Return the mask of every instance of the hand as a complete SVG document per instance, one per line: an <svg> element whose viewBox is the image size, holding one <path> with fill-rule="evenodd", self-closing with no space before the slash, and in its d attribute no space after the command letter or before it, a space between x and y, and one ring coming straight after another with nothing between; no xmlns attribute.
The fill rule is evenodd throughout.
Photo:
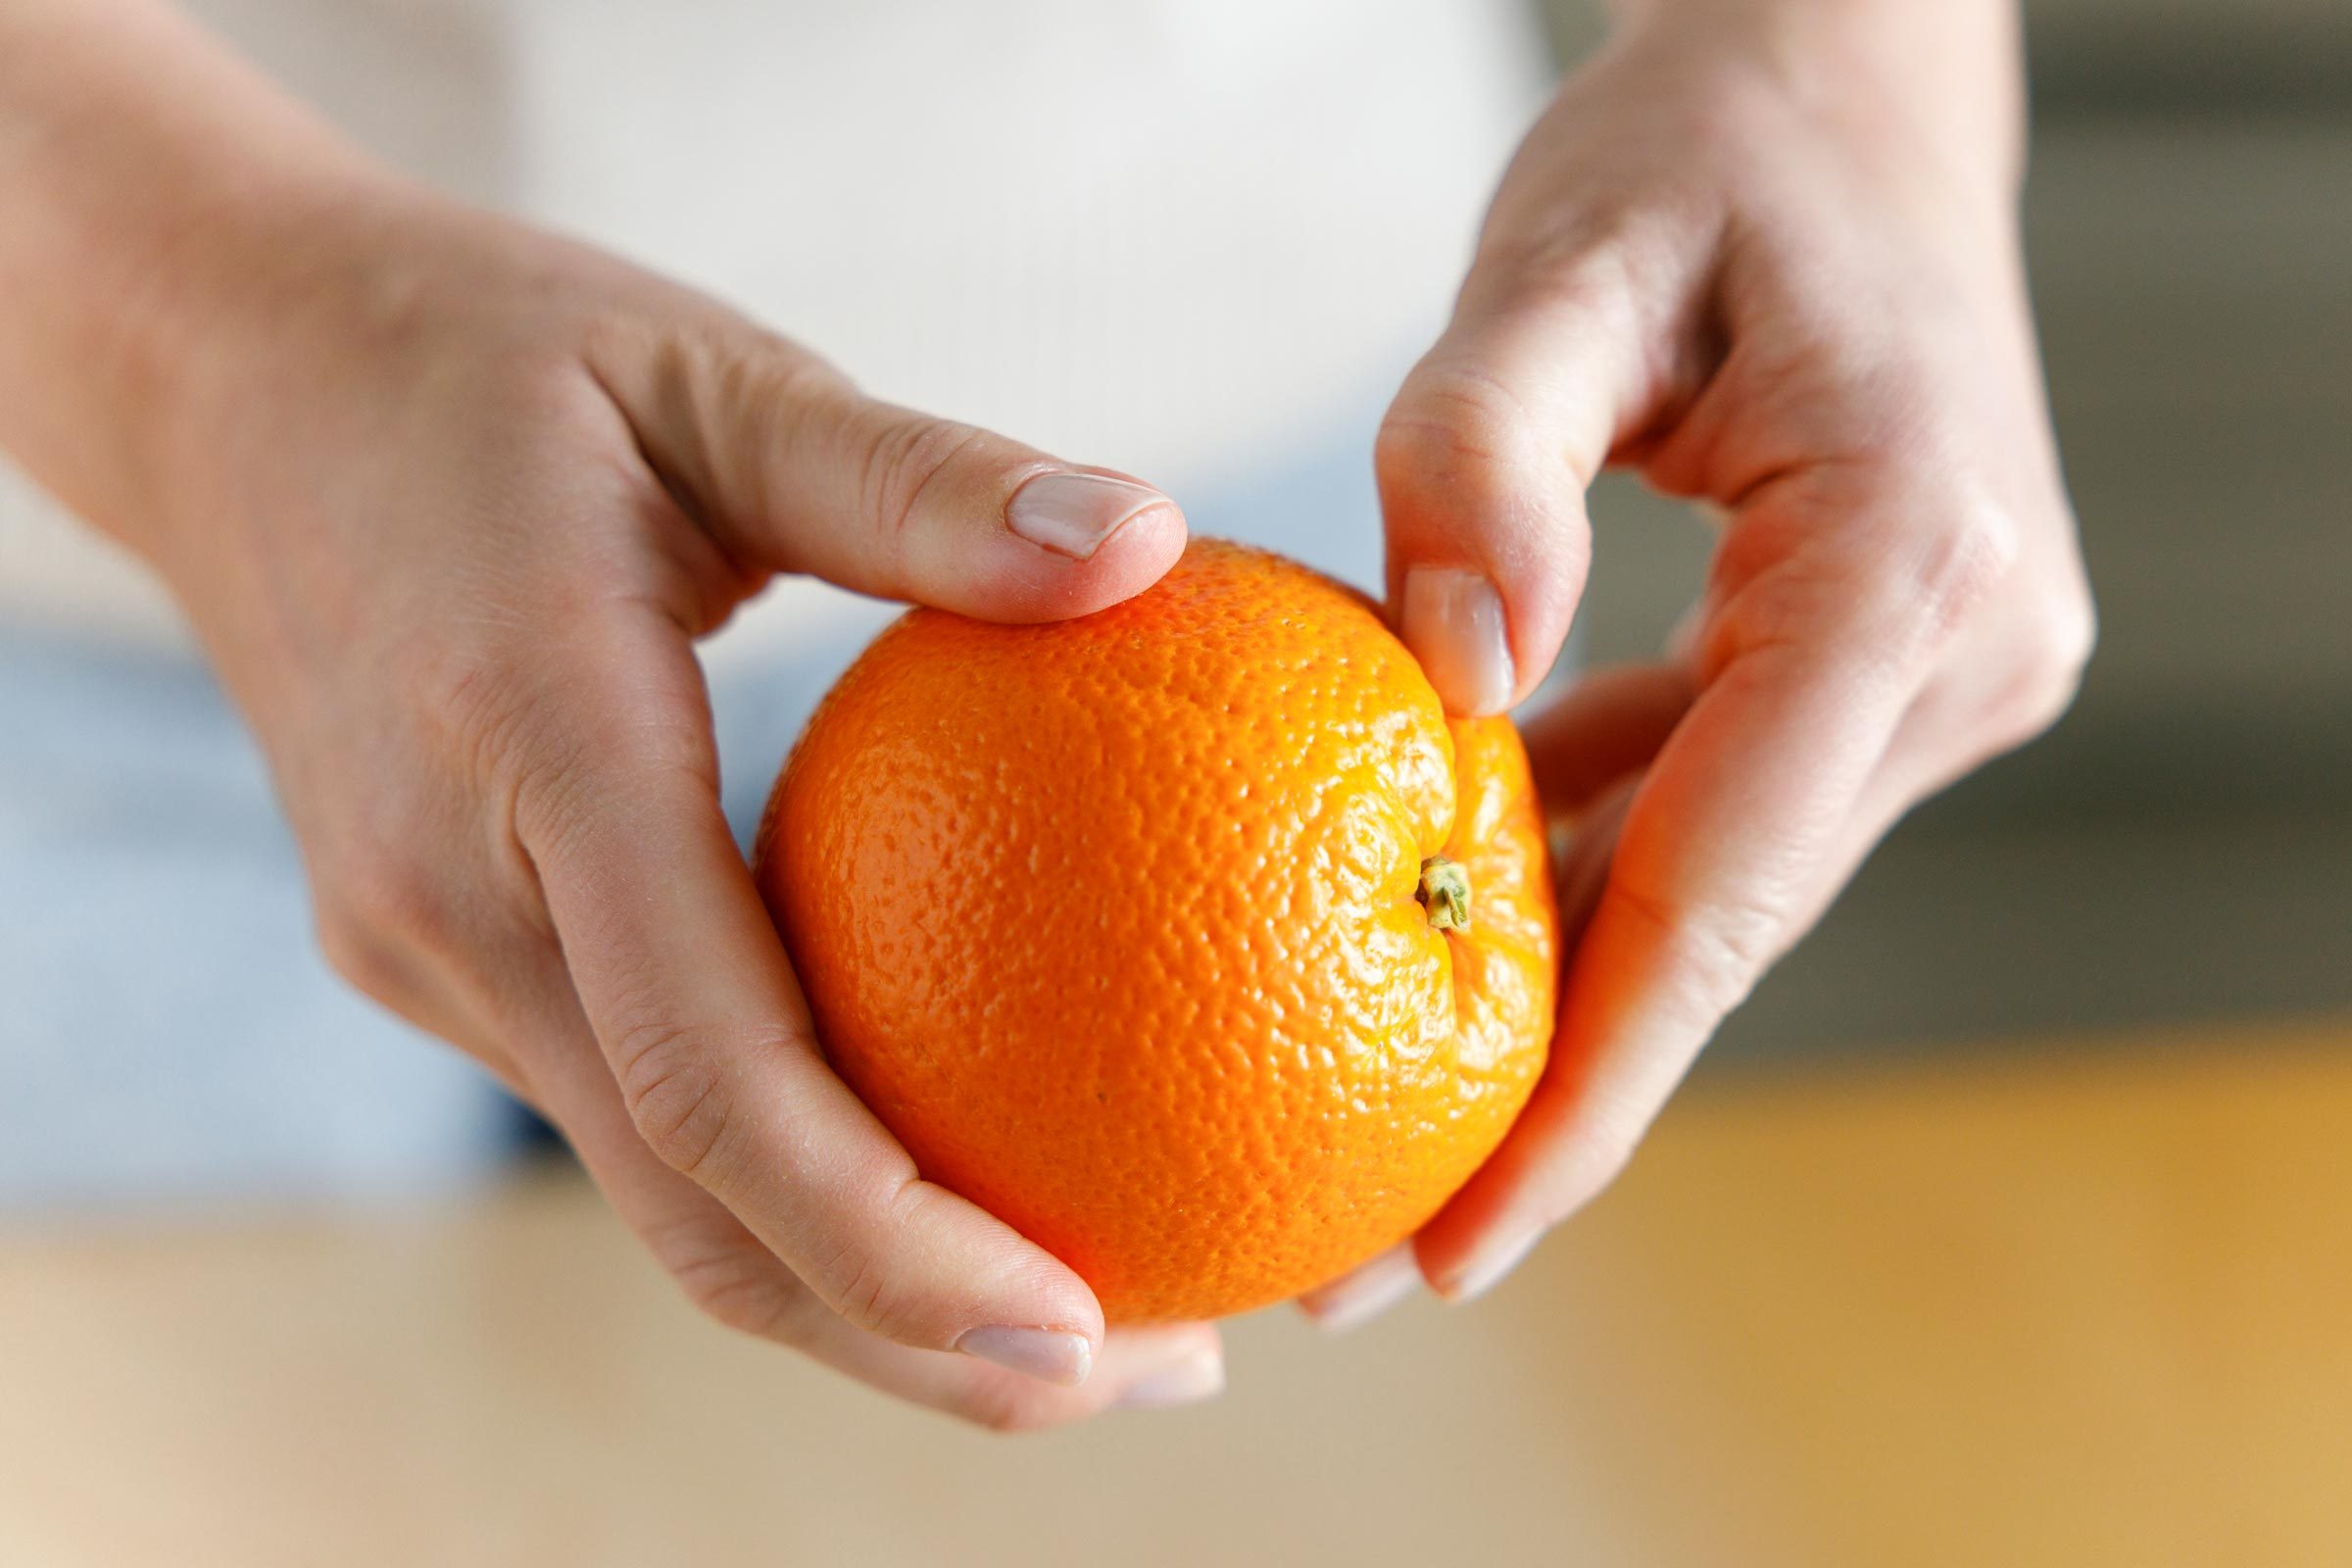
<svg viewBox="0 0 2352 1568"><path fill-rule="evenodd" d="M0 300L44 300L41 312L0 308L0 346L41 373L0 378L0 433L69 500L146 553L172 585L264 746L309 871L322 944L340 971L393 1009L469 1052L558 1123L625 1220L697 1302L724 1322L786 1343L880 1388L996 1427L1028 1427L1211 1391L1219 1375L1216 1331L1201 1324L1108 1334L1082 1279L992 1216L932 1184L824 1063L794 978L718 808L711 723L692 644L774 572L806 572L861 592L1015 621L1082 614L1147 588L1181 553L1184 520L1156 490L864 397L824 363L702 298L595 253L394 184L282 106L246 124L259 91L163 12L0 5L0 61L13 39L64 80L34 137L0 136L0 179L35 217L0 245ZM0 120L41 109L44 82L27 77Z"/></svg>
<svg viewBox="0 0 2352 1568"><path fill-rule="evenodd" d="M1559 883L1574 948L1548 1071L1506 1144L1414 1243L1420 1272L1445 1296L1474 1297L1615 1176L1718 1022L1813 921L1887 827L1920 799L2048 725L2068 703L2093 637L2091 610L2044 408L2012 212L2020 139L2011 20L1984 0L1946 7L1799 0L1777 5L1655 4L1556 98L1502 181L1450 328L1406 380L1377 450L1398 623L1454 710L1492 712L1528 694L1553 661L1583 590L1590 548L1583 491L1605 463L1636 467L1656 489L1712 504L1723 527L1704 596L1662 663L1593 672L1528 730L1546 804L1576 823ZM1411 1279L1396 1257L1309 1299L1308 1310L1350 1318Z"/></svg>
<svg viewBox="0 0 2352 1568"><path fill-rule="evenodd" d="M826 1067L786 961L720 813L710 715L691 645L772 571L808 572L858 591L1018 621L1085 612L1149 586L1182 548L1181 516L1146 486L1074 469L1015 443L869 401L814 358L678 289L501 222L406 207L319 224L332 238L302 241L302 291L256 290L279 330L214 402L234 409L172 530L171 574L265 746L309 864L322 942L340 971L388 1006L475 1054L562 1126L615 1205L697 1301L727 1323L787 1342L885 1389L996 1425L1033 1425L1090 1413L1166 1364L1214 1357L1213 1330L1165 1329L1105 1340L1093 1295L1069 1269L984 1212L916 1177L910 1159ZM959 1347L1020 1370L940 1353Z"/></svg>

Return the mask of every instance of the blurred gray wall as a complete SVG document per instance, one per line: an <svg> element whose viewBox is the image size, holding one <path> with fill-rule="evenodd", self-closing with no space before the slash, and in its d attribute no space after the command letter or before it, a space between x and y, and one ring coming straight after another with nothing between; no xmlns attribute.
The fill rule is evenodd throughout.
<svg viewBox="0 0 2352 1568"><path fill-rule="evenodd" d="M2151 1022L2352 1008L2352 5L2335 0L2031 0L2027 10L2036 137L2026 228L2055 416L2101 608L2102 642L2080 705L2059 731L1919 810L1889 841L1826 923L1726 1030L1715 1059L2120 1028ZM1582 623L1595 659L1645 657L1696 584L1706 539L1678 510L1612 478L1598 501L1598 565ZM1559 8L1559 35L1571 56L1593 35L1582 7Z"/></svg>

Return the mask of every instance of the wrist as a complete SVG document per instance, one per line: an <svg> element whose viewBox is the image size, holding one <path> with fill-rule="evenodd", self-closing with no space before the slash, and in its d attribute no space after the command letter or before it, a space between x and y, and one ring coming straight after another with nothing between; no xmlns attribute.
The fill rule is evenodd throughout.
<svg viewBox="0 0 2352 1568"><path fill-rule="evenodd" d="M1765 94L1877 157L1932 162L1944 182L2005 210L2013 205L2023 176L2026 126L2022 49L2016 0L1610 0L1617 24L1612 46L1630 54L1701 66L1722 90Z"/></svg>
<svg viewBox="0 0 2352 1568"><path fill-rule="evenodd" d="M276 325L243 308L252 276L274 261L292 215L372 174L334 135L168 10L136 0L84 0L84 4L0 4L0 207L10 218L0 228L0 446L77 514L160 565L172 550L172 498L188 485L187 459L205 446L197 414L239 334L270 334Z"/></svg>

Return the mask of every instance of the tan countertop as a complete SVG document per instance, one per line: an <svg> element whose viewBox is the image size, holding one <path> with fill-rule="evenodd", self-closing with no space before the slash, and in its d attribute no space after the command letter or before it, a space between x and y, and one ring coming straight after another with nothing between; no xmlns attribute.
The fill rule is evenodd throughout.
<svg viewBox="0 0 2352 1568"><path fill-rule="evenodd" d="M1350 1337L1326 1339L1279 1312L1232 1328L1232 1389L1220 1403L1036 1438L993 1439L904 1408L694 1318L580 1183L544 1178L437 1213L83 1237L0 1236L0 1564L959 1563L2340 1563L2352 1559L2352 1026L1979 1053L1966 1063L1712 1081L1682 1099L1623 1185L1487 1303L1455 1311L1422 1300Z"/></svg>

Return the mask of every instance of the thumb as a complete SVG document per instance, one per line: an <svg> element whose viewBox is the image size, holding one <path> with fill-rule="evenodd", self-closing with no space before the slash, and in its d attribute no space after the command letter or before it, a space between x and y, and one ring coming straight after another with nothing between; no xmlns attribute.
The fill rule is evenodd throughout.
<svg viewBox="0 0 2352 1568"><path fill-rule="evenodd" d="M870 399L819 358L769 334L743 325L728 333L688 335L596 368L661 476L730 558L751 568L814 575L859 593L925 604L987 619L1027 623L1085 614L1133 596L1158 580L1185 547L1185 521L1175 503L1153 487L1110 470L1072 465L1000 435Z"/></svg>
<svg viewBox="0 0 2352 1568"><path fill-rule="evenodd" d="M1602 289L1496 287L1475 271L1447 331L1409 373L1380 427L1375 456L1388 546L1388 587L1399 633L1416 655L1449 711L1465 715L1497 713L1532 691L1557 657L1585 583L1592 553L1584 494L1616 444L1623 411L1637 406L1642 358L1631 307Z"/></svg>

